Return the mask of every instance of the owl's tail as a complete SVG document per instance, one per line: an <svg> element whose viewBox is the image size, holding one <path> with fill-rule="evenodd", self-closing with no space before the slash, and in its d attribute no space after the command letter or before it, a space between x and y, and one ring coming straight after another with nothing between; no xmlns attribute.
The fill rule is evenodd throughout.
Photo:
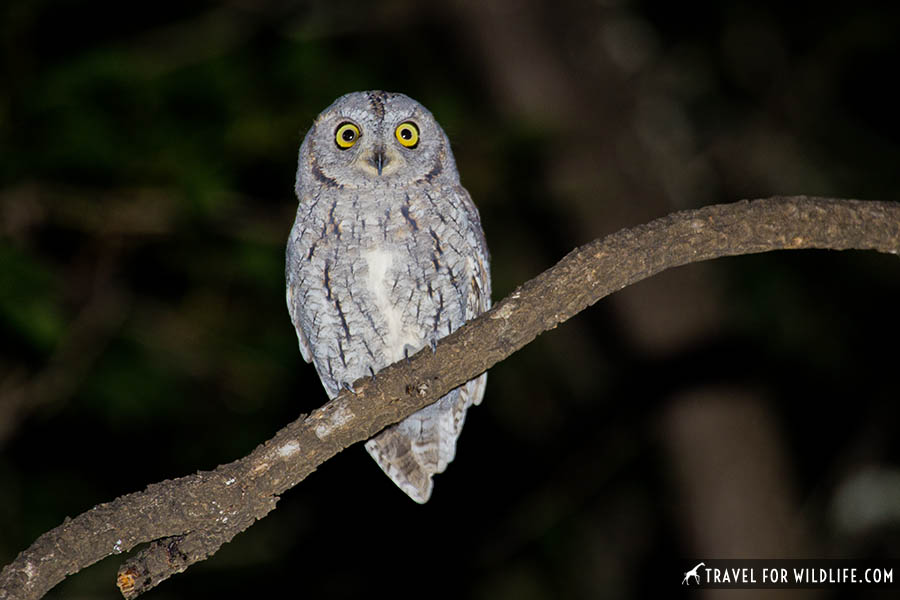
<svg viewBox="0 0 900 600"><path fill-rule="evenodd" d="M365 447L368 452L381 468L395 484L417 503L424 504L430 498L433 487L432 475L437 472L431 460L424 460L413 449L408 436L400 430L399 424L390 427L366 442Z"/></svg>
<svg viewBox="0 0 900 600"><path fill-rule="evenodd" d="M365 448L382 469L394 483L417 503L425 503L430 498L433 486L433 475L444 471L455 455L456 443L463 425L467 409L473 404L480 403L486 382L486 374L483 375L452 391L433 404L415 413L403 421L388 428L366 442Z"/></svg>

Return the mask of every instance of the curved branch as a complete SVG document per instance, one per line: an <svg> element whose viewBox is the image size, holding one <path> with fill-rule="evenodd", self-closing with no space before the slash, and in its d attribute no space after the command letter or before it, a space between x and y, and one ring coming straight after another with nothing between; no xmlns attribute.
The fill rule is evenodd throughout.
<svg viewBox="0 0 900 600"><path fill-rule="evenodd" d="M364 378L354 383L355 393L345 392L310 415L294 421L246 457L213 470L150 485L147 489L99 505L39 537L0 573L0 599L36 599L69 575L112 554L128 551L140 543L152 542L150 546L127 561L119 571L118 584L127 599L138 595L165 579L214 553L220 546L273 510L280 494L297 484L333 455L413 413L522 348L541 333L550 330L608 294L669 268L718 257L788 249L861 249L900 254L900 203L872 202L802 197L778 197L680 212L579 247L546 272L524 284L488 312L439 342L434 353L427 349L381 371L376 379Z"/></svg>

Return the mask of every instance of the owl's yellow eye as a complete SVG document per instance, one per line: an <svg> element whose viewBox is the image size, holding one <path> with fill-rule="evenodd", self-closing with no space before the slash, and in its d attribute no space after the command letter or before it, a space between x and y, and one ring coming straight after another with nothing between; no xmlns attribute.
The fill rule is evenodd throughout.
<svg viewBox="0 0 900 600"><path fill-rule="evenodd" d="M354 145L358 140L360 136L360 129L354 124L350 122L342 122L337 128L335 134L335 141L339 148L344 149L348 149Z"/></svg>
<svg viewBox="0 0 900 600"><path fill-rule="evenodd" d="M415 123L409 121L399 124L395 131L395 135L400 144L409 148L413 148L418 144L419 138L419 131Z"/></svg>

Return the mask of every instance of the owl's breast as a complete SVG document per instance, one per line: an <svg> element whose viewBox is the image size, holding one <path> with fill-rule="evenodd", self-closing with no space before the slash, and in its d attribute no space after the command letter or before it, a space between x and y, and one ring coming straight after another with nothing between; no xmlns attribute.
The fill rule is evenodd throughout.
<svg viewBox="0 0 900 600"><path fill-rule="evenodd" d="M404 190L397 193L321 194L299 211L294 234L295 245L290 249L289 268L294 269L288 280L293 282L298 326L303 329L320 373L333 381L353 381L412 354L451 332L467 319L467 309L472 291L472 247L465 242L466 215L455 206L457 199L433 191L433 195Z"/></svg>
<svg viewBox="0 0 900 600"><path fill-rule="evenodd" d="M404 281L398 269L408 262L409 256L404 252L399 252L389 245L377 245L360 249L360 256L367 268L367 274L364 279L365 291L376 317L376 330L390 363L403 358L405 349L418 349L422 344L423 337L413 322L406 303L397 297L398 291L412 288L409 281Z"/></svg>
<svg viewBox="0 0 900 600"><path fill-rule="evenodd" d="M433 203L411 200L412 192L393 195L390 203L379 204L378 209L357 213L357 230L363 232L359 239L357 264L364 267L365 276L359 277L367 300L360 308L371 312L376 337L389 359L386 364L401 359L447 334L464 320L462 291L451 269L453 249L442 247L439 240L450 237L445 232L447 217L436 212Z"/></svg>

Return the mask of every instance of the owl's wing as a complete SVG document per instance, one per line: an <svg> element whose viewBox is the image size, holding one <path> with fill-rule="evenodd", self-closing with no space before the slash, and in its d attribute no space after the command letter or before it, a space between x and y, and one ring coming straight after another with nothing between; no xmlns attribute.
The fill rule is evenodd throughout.
<svg viewBox="0 0 900 600"><path fill-rule="evenodd" d="M296 296L300 295L297 270L295 231L292 229L286 251L286 301L288 310L297 335L301 354L306 362L311 362L312 354L309 342L302 328L300 312L302 309L299 303L295 301Z"/></svg>
<svg viewBox="0 0 900 600"><path fill-rule="evenodd" d="M473 250L467 258L471 282L466 300L466 321L472 320L487 310L491 307L491 292L490 259L489 252L480 221L480 216L467 190L459 186L458 191L464 198L463 206L467 209L468 225L466 233L466 241ZM479 404L483 393L483 389L481 394L477 394L474 404Z"/></svg>
<svg viewBox="0 0 900 600"><path fill-rule="evenodd" d="M388 428L366 442L365 448L375 461L397 486L418 503L427 503L433 488L433 475L443 472L455 456L456 443L463 426L467 409L473 404L478 404L483 396L487 377L486 373L454 390L433 404L415 413L403 421Z"/></svg>
<svg viewBox="0 0 900 600"><path fill-rule="evenodd" d="M293 324L298 338L299 348L303 358L306 362L311 363L312 355L308 341L300 324L299 317L296 313L297 308L294 302L294 289L289 281L286 292L286 300Z"/></svg>

